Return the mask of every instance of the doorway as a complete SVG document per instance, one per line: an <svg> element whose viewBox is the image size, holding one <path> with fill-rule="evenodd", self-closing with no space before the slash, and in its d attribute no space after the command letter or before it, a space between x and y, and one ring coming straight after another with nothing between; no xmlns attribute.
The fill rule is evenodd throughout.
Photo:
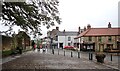
<svg viewBox="0 0 120 71"><path fill-rule="evenodd" d="M60 46L58 47L61 48L63 49L63 43L59 43Z"/></svg>
<svg viewBox="0 0 120 71"><path fill-rule="evenodd" d="M104 44L99 44L99 51L102 52L103 52L104 48Z"/></svg>

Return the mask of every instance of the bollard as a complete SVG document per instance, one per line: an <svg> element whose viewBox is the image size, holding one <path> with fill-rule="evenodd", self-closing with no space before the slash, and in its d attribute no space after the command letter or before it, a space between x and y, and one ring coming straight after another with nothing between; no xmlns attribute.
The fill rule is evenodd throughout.
<svg viewBox="0 0 120 71"><path fill-rule="evenodd" d="M91 53L89 53L89 60L93 60L93 54Z"/></svg>
<svg viewBox="0 0 120 71"><path fill-rule="evenodd" d="M78 52L78 58L80 58L80 52Z"/></svg>
<svg viewBox="0 0 120 71"><path fill-rule="evenodd" d="M90 52L89 54L89 61L90 59Z"/></svg>
<svg viewBox="0 0 120 71"><path fill-rule="evenodd" d="M64 52L64 57L65 55L65 50Z"/></svg>
<svg viewBox="0 0 120 71"><path fill-rule="evenodd" d="M73 57L73 54L71 50L71 57Z"/></svg>
<svg viewBox="0 0 120 71"><path fill-rule="evenodd" d="M93 60L93 54L91 52L91 56L90 60Z"/></svg>
<svg viewBox="0 0 120 71"><path fill-rule="evenodd" d="M54 54L54 49L52 49L52 53Z"/></svg>
<svg viewBox="0 0 120 71"><path fill-rule="evenodd" d="M59 48L58 50L58 56L59 54Z"/></svg>
<svg viewBox="0 0 120 71"><path fill-rule="evenodd" d="M112 53L111 55L111 62L112 60Z"/></svg>

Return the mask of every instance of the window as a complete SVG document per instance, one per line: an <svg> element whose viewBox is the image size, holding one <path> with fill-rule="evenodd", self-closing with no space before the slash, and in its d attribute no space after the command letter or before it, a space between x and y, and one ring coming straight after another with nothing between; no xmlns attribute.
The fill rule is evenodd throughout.
<svg viewBox="0 0 120 71"><path fill-rule="evenodd" d="M98 37L98 41L101 42L102 41L102 37L100 37L102 36Z"/></svg>
<svg viewBox="0 0 120 71"><path fill-rule="evenodd" d="M68 46L70 46L70 43L68 43Z"/></svg>
<svg viewBox="0 0 120 71"><path fill-rule="evenodd" d="M118 37L118 41L120 41L120 37Z"/></svg>
<svg viewBox="0 0 120 71"><path fill-rule="evenodd" d="M111 42L112 41L112 37L110 36L108 36L108 41Z"/></svg>
<svg viewBox="0 0 120 71"><path fill-rule="evenodd" d="M92 41L92 37L90 35L89 40L90 41Z"/></svg>
<svg viewBox="0 0 120 71"><path fill-rule="evenodd" d="M68 41L71 41L71 37L68 37Z"/></svg>

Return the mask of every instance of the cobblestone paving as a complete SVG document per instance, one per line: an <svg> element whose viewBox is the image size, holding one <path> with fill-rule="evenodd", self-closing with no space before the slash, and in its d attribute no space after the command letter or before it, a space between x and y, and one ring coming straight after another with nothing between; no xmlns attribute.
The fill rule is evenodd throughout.
<svg viewBox="0 0 120 71"><path fill-rule="evenodd" d="M80 58L66 57L62 55L57 55L56 53L56 55L45 53L35 52L31 51L27 53L18 58L8 62L2 64L2 69L112 69L112 68L105 66L102 64L88 60Z"/></svg>

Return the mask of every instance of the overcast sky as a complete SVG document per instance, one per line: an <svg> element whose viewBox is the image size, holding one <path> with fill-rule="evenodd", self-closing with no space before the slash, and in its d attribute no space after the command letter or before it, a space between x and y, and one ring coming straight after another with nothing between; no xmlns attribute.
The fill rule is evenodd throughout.
<svg viewBox="0 0 120 71"><path fill-rule="evenodd" d="M97 27L107 27L109 21L110 23L111 21L112 27L118 27L118 3L120 0L59 0L60 4L59 2L59 6L58 8L60 12L60 16L62 19L62 23L60 25L56 25L59 26L60 31L63 31L65 29L67 31L78 31L78 28L80 25L81 29L85 28L83 27L88 25L86 24L88 24L92 25L90 26L94 28ZM47 31L53 29L55 29L56 26L53 27L49 29L44 28L46 27L41 27L42 29L43 36L46 36ZM2 27L3 26L0 26L0 30L3 30Z"/></svg>
<svg viewBox="0 0 120 71"><path fill-rule="evenodd" d="M99 27L107 27L109 21L110 22L111 22L112 27L118 27L118 3L120 0L59 0L60 4L59 2L59 8L58 8L60 12L60 16L62 19L62 23L60 25L56 25L59 26L60 31L63 31L65 29L67 31L77 31L79 26L82 28L80 29L82 29L89 24L92 25L90 26L94 28ZM53 30L56 27L52 27ZM42 31L46 31L45 29Z"/></svg>

